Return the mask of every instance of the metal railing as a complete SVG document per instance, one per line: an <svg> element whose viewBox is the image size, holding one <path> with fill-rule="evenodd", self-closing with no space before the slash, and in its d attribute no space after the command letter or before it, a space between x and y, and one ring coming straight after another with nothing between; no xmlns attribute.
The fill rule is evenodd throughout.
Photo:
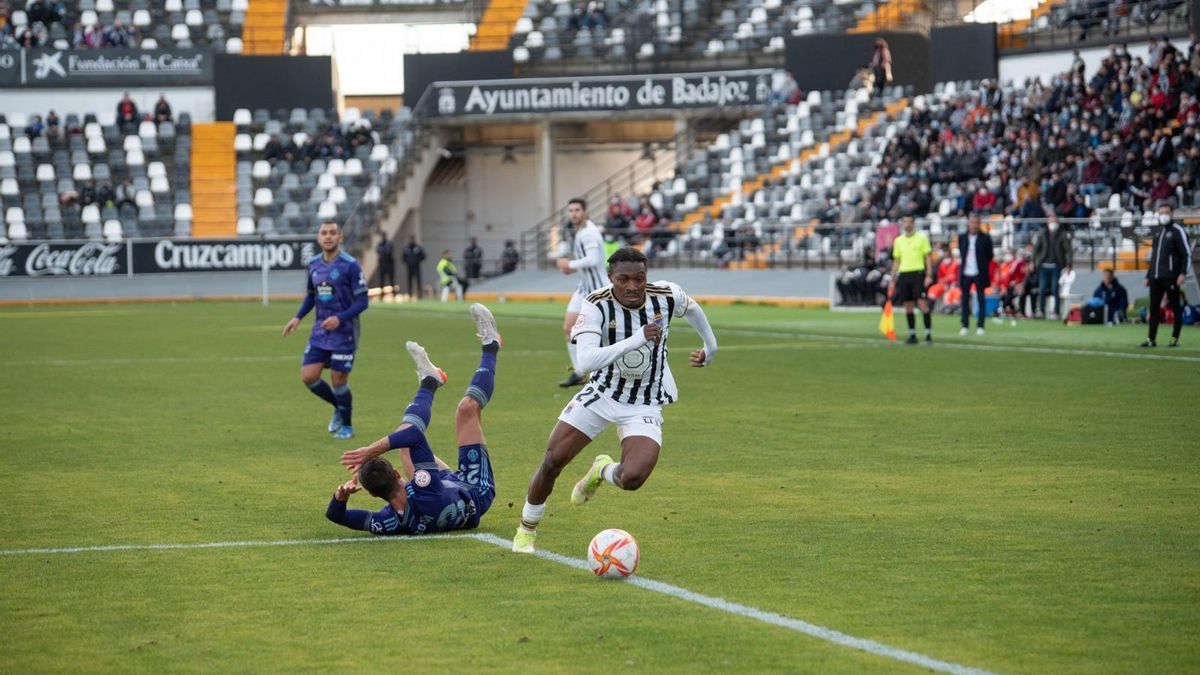
<svg viewBox="0 0 1200 675"><path fill-rule="evenodd" d="M521 74L545 76L559 74L581 75L612 72L639 73L754 67L776 67L784 62L783 50L764 51L759 43L765 45L773 38L785 38L792 35L887 31L928 33L933 25L933 4L924 0L892 0L865 17L845 17L839 21L817 18L804 33L795 33L792 22L786 22L787 30L781 31L769 27L763 32L739 40L734 26L716 33L710 30L725 6L711 7L700 25L688 29L677 39L668 39L667 32L650 27L641 16L611 16L598 39L592 29L554 30L555 41L533 49L527 62L515 64ZM736 51L704 53L709 40L733 40L745 43ZM594 38L581 55L574 38L582 32L589 32ZM525 34L514 34L508 47L515 48L525 43ZM552 47L560 51L560 59L544 59L545 50ZM624 39L614 43L610 37L616 27L624 31Z"/></svg>
<svg viewBox="0 0 1200 675"><path fill-rule="evenodd" d="M413 162L419 159L423 145L425 130L419 114L430 91L428 87L411 109L411 116L398 131L389 151L389 158L395 160L395 171L387 175L381 170L372 176L370 184L343 224L343 246L355 256L361 258L363 252L371 243L372 236L379 231L379 222L387 214L399 191L406 188L409 171ZM423 185L415 188L424 189Z"/></svg>
<svg viewBox="0 0 1200 675"><path fill-rule="evenodd" d="M1018 53L1093 46L1141 40L1167 35L1173 37L1185 36L1190 31L1190 3L1182 0L1146 0L1141 2L1130 2L1120 14L1117 3L1105 3L1097 4L1068 2L1055 6L1045 18L1045 25L1039 25L1041 18L1036 18L1022 30L1013 30L1010 25L1000 25L997 36L998 48L1005 53Z"/></svg>

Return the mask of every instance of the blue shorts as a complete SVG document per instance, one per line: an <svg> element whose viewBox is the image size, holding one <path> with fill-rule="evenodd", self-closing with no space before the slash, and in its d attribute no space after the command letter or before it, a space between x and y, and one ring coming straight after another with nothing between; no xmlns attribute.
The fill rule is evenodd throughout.
<svg viewBox="0 0 1200 675"><path fill-rule="evenodd" d="M453 472L456 479L465 484L471 489L476 508L476 520L488 511L495 497L494 478L486 445L474 444L459 447L459 466L457 471Z"/></svg>
<svg viewBox="0 0 1200 675"><path fill-rule="evenodd" d="M309 344L305 349L302 360L302 365L308 365L316 363L321 363L331 370L348 373L352 370L355 354L353 350L344 352L327 350Z"/></svg>

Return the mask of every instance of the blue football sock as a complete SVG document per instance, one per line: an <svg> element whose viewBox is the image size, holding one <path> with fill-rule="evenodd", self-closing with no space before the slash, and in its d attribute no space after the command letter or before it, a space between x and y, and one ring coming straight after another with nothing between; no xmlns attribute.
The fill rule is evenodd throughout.
<svg viewBox="0 0 1200 675"><path fill-rule="evenodd" d="M485 345L478 367L466 391L465 395L477 401L481 409L485 407L489 401L494 389L494 384L497 355L495 350L489 351ZM494 342L487 346L495 346Z"/></svg>
<svg viewBox="0 0 1200 675"><path fill-rule="evenodd" d="M426 429L431 419L431 409L436 388L427 387L422 382L422 386L414 396L413 400L406 409L402 423L412 424L423 433Z"/></svg>
<svg viewBox="0 0 1200 675"><path fill-rule="evenodd" d="M336 398L336 405L342 416L342 422L344 426L352 426L352 394L349 385L347 384L331 389Z"/></svg>
<svg viewBox="0 0 1200 675"><path fill-rule="evenodd" d="M321 378L312 383L307 385L312 393L335 407L339 405L333 390L327 382Z"/></svg>

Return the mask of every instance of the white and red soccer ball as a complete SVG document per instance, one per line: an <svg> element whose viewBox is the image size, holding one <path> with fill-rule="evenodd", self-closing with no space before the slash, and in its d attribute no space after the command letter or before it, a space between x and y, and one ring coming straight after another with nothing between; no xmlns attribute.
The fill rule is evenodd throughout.
<svg viewBox="0 0 1200 675"><path fill-rule="evenodd" d="M611 528L603 531L596 535L589 544L587 557L593 572L598 576L604 578L622 578L632 576L636 570L640 557L640 550L637 542L631 534L619 529Z"/></svg>

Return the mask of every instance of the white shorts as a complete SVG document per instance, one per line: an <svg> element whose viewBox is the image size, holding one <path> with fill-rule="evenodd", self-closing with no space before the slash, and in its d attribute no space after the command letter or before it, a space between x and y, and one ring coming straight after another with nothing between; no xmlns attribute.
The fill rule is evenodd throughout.
<svg viewBox="0 0 1200 675"><path fill-rule="evenodd" d="M575 289L570 299L567 308L567 313L573 313L577 314L580 313L585 296Z"/></svg>
<svg viewBox="0 0 1200 675"><path fill-rule="evenodd" d="M611 424L616 424L619 440L633 436L643 436L652 439L661 447L662 441L662 407L658 405L632 404L615 401L606 393L597 392L594 385L587 385L564 408L558 420L566 423L593 439L599 435Z"/></svg>

